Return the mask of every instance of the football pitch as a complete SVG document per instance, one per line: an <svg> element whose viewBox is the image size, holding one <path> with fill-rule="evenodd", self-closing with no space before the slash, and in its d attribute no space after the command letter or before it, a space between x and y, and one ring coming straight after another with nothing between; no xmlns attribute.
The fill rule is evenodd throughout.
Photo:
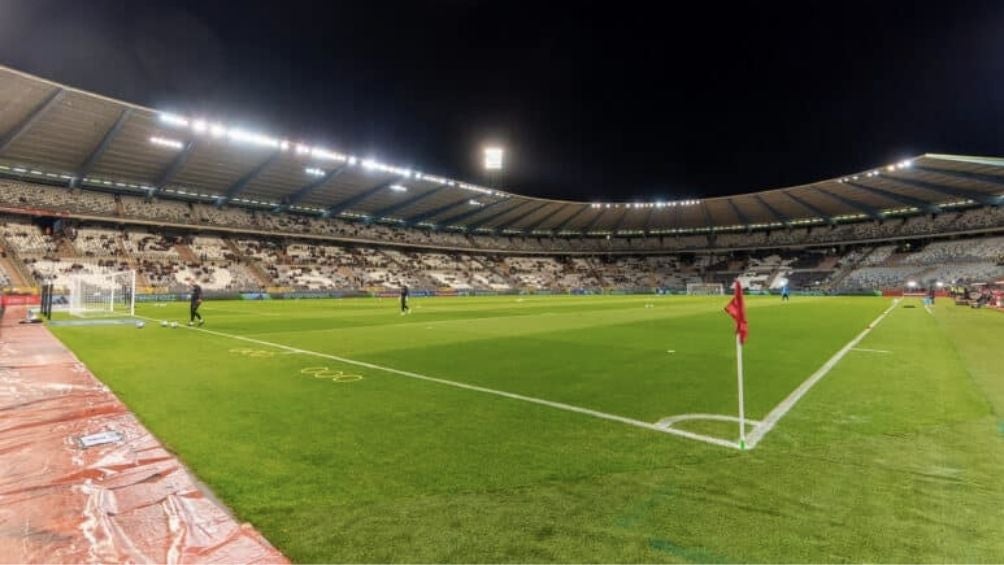
<svg viewBox="0 0 1004 565"><path fill-rule="evenodd" d="M747 430L759 441L753 449L739 450L733 321L721 311L729 297L598 296L413 298L413 314L400 316L396 299L206 302L202 308L205 328L160 328L159 320L187 321L187 303L137 305L137 313L151 320L142 331L130 326L59 326L52 329L241 520L250 522L295 562L1004 562L1004 373L1000 366L1004 314L952 306L946 299L929 310L913 299L798 297L783 305L777 297L748 297L749 338L745 352Z"/></svg>

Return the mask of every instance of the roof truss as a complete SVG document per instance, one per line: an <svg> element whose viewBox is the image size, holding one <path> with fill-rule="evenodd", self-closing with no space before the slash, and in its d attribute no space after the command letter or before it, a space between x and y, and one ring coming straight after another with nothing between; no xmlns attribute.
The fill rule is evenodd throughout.
<svg viewBox="0 0 1004 565"><path fill-rule="evenodd" d="M759 194L754 194L755 199L762 205L778 220L787 226L790 226L791 218L779 211L770 204Z"/></svg>
<svg viewBox="0 0 1004 565"><path fill-rule="evenodd" d="M461 199L453 202L433 209L417 215L406 218L406 224L410 226L420 223L457 208L465 204L469 205L470 199L466 196ZM449 218L441 224L448 226L453 218ZM473 212L482 210L484 207L478 206L475 211L467 211ZM503 201L500 200L492 204L496 204ZM463 213L458 216L464 216Z"/></svg>
<svg viewBox="0 0 1004 565"><path fill-rule="evenodd" d="M342 174L346 169L348 165L343 165L330 171L324 176L305 185L301 188L285 199L284 205L279 208L284 209L298 204L315 191L324 186Z"/></svg>
<svg viewBox="0 0 1004 565"><path fill-rule="evenodd" d="M525 200L516 205L494 213L487 216L464 227L468 230L475 230L497 218L523 207L533 201L529 200ZM485 206L482 211L487 208Z"/></svg>
<svg viewBox="0 0 1004 565"><path fill-rule="evenodd" d="M331 206L326 210L326 214L330 216L336 216L342 212L348 210L357 205L372 197L378 193L401 181L398 176L380 183L359 193Z"/></svg>
<svg viewBox="0 0 1004 565"><path fill-rule="evenodd" d="M847 198L824 188L818 186L814 188L821 194L823 194L876 220L883 220L884 218L881 212L876 209Z"/></svg>
<svg viewBox="0 0 1004 565"><path fill-rule="evenodd" d="M448 185L443 184L434 188L401 201L381 209L374 212L374 217L386 217L399 211L405 209L441 192L448 188Z"/></svg>
<svg viewBox="0 0 1004 565"><path fill-rule="evenodd" d="M905 195L898 194L893 192L876 187L871 187L855 181L847 181L846 183L859 189L894 201L904 205L918 208L926 211L930 213L940 213L941 209L937 206L925 201Z"/></svg>
<svg viewBox="0 0 1004 565"><path fill-rule="evenodd" d="M126 107L119 115L115 122L107 131L99 143L91 152L78 169L77 173L75 178L71 180L71 186L74 187L78 185L81 179L87 176L106 151L127 120L131 117L133 110L131 107Z"/></svg>
<svg viewBox="0 0 1004 565"><path fill-rule="evenodd" d="M219 202L221 204L226 201L229 201L241 194L251 182L261 174L272 164L280 158L280 151L276 151L271 154L262 162L228 188L223 197Z"/></svg>
<svg viewBox="0 0 1004 565"><path fill-rule="evenodd" d="M495 227L495 229L504 229L519 221L521 218L528 217L547 206L552 204L554 202L546 201L540 205L535 207L516 218L505 222Z"/></svg>
<svg viewBox="0 0 1004 565"><path fill-rule="evenodd" d="M4 153L14 142L26 133L40 120L64 97L66 92L63 88L59 87L50 92L22 121L15 125L0 138L0 154Z"/></svg>

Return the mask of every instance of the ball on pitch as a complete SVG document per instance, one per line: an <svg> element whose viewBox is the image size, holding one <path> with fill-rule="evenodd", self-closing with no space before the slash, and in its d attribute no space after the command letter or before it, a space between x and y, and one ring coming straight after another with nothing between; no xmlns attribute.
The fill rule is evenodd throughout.
<svg viewBox="0 0 1004 565"><path fill-rule="evenodd" d="M169 323L165 320L162 320L160 323L161 327L168 327Z"/></svg>
<svg viewBox="0 0 1004 565"><path fill-rule="evenodd" d="M175 330L178 326L178 323L176 322L171 322L171 328L175 328Z"/></svg>
<svg viewBox="0 0 1004 565"><path fill-rule="evenodd" d="M145 322L141 321L137 321L135 324L137 329L142 329L144 326L145 328Z"/></svg>

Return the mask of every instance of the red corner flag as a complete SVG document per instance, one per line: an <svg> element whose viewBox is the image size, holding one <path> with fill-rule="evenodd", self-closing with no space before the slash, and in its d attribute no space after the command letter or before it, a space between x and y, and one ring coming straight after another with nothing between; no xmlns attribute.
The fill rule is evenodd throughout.
<svg viewBox="0 0 1004 565"><path fill-rule="evenodd" d="M740 343L744 344L747 337L748 329L742 288L737 278L734 284L734 295L731 301L727 305L724 310L728 314L735 320L736 326L736 333L739 337Z"/></svg>

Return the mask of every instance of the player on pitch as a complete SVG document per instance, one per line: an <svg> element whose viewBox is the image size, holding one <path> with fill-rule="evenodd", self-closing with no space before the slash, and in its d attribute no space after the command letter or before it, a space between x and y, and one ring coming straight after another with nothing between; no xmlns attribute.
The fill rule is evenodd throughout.
<svg viewBox="0 0 1004 565"><path fill-rule="evenodd" d="M410 308L408 303L410 294L407 285L402 285L400 292L401 315L404 315L410 313Z"/></svg>
<svg viewBox="0 0 1004 565"><path fill-rule="evenodd" d="M188 324L190 326L194 325L196 319L198 319L198 325L200 326L204 325L205 321L198 310L203 301L202 296L202 290L200 285L197 283L193 283L190 300L190 320Z"/></svg>

